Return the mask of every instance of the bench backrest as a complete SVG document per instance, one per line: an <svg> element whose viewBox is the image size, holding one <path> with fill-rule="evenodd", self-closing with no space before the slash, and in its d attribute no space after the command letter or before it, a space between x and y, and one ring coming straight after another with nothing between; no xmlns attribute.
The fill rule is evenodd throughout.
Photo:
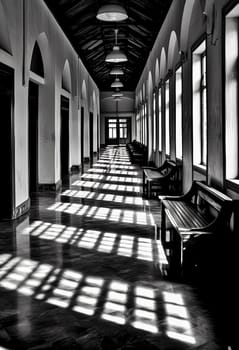
<svg viewBox="0 0 239 350"><path fill-rule="evenodd" d="M162 165L162 166L158 168L158 170L162 175L167 176L171 178L172 178L172 176L176 175L177 170L177 166L175 162L166 160L165 161Z"/></svg>
<svg viewBox="0 0 239 350"><path fill-rule="evenodd" d="M194 197L194 203L198 205L198 208L202 211L206 212L210 215L214 216L215 217L221 210L223 206L225 210L231 208L233 201L232 199L223 193L212 187L206 185L205 183L196 181L193 184L194 190L193 188L193 192L195 192Z"/></svg>

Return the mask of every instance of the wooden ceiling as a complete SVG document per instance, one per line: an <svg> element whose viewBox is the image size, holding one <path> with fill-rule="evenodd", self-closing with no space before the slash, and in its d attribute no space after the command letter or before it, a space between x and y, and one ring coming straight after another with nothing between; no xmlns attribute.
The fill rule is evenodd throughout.
<svg viewBox="0 0 239 350"><path fill-rule="evenodd" d="M128 61L120 65L124 71L124 75L119 78L124 84L123 90L131 91L135 89L149 54L152 48L160 28L165 18L172 1L173 0L118 0L114 2L120 4L126 9L129 18L123 22L113 23L99 21L96 17L97 12L101 5L110 3L110 1L100 0L44 0L47 5L71 42L90 74L97 84L100 90L104 91L111 90L110 86L115 77L109 74L113 64L104 62L106 55L112 50L115 40L115 33L114 29L118 28L118 44L128 57Z"/></svg>

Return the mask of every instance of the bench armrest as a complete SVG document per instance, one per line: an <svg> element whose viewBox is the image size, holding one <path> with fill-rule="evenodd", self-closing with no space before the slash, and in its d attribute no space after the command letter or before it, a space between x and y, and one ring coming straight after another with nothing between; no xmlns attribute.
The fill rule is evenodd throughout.
<svg viewBox="0 0 239 350"><path fill-rule="evenodd" d="M192 197L196 194L197 190L196 192L196 183L195 180L192 184L191 188L184 194L179 196L166 196L162 199L168 200L177 201L190 201Z"/></svg>
<svg viewBox="0 0 239 350"><path fill-rule="evenodd" d="M195 230L185 231L187 230L180 231L180 235L189 235L187 236L191 235L193 236L196 235L212 235L216 233L212 231L200 231L197 229Z"/></svg>
<svg viewBox="0 0 239 350"><path fill-rule="evenodd" d="M160 172L159 169L159 168L147 166L148 167L142 167L143 171L144 169L148 170L146 169L152 170L156 170L154 171Z"/></svg>

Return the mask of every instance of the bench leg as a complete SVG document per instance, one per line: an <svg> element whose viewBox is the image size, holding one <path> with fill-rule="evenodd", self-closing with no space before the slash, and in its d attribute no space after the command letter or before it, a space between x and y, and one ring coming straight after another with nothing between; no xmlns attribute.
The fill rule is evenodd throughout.
<svg viewBox="0 0 239 350"><path fill-rule="evenodd" d="M143 170L142 183L143 196L145 193L145 175Z"/></svg>
<svg viewBox="0 0 239 350"><path fill-rule="evenodd" d="M147 182L147 198L151 198L151 182L149 179Z"/></svg>
<svg viewBox="0 0 239 350"><path fill-rule="evenodd" d="M160 239L163 245L165 244L166 234L166 217L165 208L163 204L163 201L161 204L161 224L160 235Z"/></svg>

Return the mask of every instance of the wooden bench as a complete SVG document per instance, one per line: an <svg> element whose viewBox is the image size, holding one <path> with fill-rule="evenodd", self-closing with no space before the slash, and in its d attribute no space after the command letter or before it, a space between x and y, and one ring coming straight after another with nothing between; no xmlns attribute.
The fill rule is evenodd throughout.
<svg viewBox="0 0 239 350"><path fill-rule="evenodd" d="M133 142L127 144L126 146L129 153L130 157L132 163L144 164L147 163L147 159L148 151L147 146L146 146L139 142L135 140L131 141Z"/></svg>
<svg viewBox="0 0 239 350"><path fill-rule="evenodd" d="M214 233L226 232L229 229L231 216L233 211L233 200L226 195L202 182L194 181L190 190L185 195L179 196L166 196L161 199L162 215L160 238L165 249L176 242L176 258L179 263L181 272L183 265L183 252L185 247L185 243L189 240L200 235L210 235ZM171 228L174 228L171 240L166 240L166 215L171 224ZM174 235L176 231L178 235Z"/></svg>
<svg viewBox="0 0 239 350"><path fill-rule="evenodd" d="M176 163L172 161L166 160L161 166L157 168L155 167L143 167L143 193L146 197L150 198L151 196L153 191L167 193L167 194L171 191L175 190L176 183L175 183L177 172L177 167Z"/></svg>

